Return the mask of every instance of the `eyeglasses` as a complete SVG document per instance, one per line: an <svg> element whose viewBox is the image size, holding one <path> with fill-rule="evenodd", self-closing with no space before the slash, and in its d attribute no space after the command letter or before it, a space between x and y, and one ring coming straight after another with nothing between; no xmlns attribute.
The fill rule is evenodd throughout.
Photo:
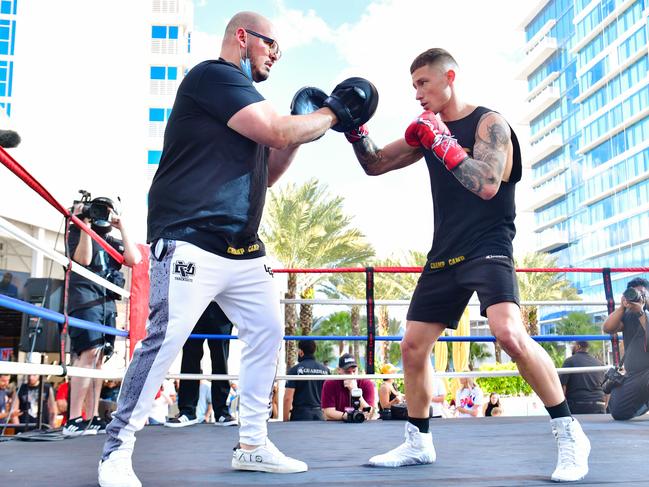
<svg viewBox="0 0 649 487"><path fill-rule="evenodd" d="M275 40L271 38L251 30L245 28L245 31L249 34L259 38L270 47L270 53L274 55L277 60L279 60L282 54L278 44Z"/></svg>

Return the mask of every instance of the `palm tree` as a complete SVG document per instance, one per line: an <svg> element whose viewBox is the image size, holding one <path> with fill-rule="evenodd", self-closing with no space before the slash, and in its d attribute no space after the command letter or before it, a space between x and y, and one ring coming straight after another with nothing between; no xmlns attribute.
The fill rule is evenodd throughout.
<svg viewBox="0 0 649 487"><path fill-rule="evenodd" d="M579 300L577 291L567 279L563 273L537 272L519 272L517 275L521 300L526 301ZM530 253L525 255L520 259L515 259L515 267L520 268L553 268L557 267L558 256L553 256L546 253ZM526 329L530 335L539 335L538 318L538 307L526 305L521 307L521 316ZM496 342L496 361L500 362L501 349Z"/></svg>
<svg viewBox="0 0 649 487"><path fill-rule="evenodd" d="M339 274L332 274L328 280L322 283L322 290L329 299L365 299L365 292L366 286L364 273L341 273ZM350 312L352 336L361 336L361 305L352 305ZM357 341L352 341L353 354L357 363L360 361L360 356L361 342ZM366 334L367 330L363 332Z"/></svg>
<svg viewBox="0 0 649 487"><path fill-rule="evenodd" d="M319 319L315 324L312 331L315 336L329 336L333 335L340 336L348 336L352 335L351 326L350 313L346 311L340 311L331 314L324 318ZM330 362L345 353L345 348L349 351L350 346L348 341L338 341L338 355L333 354L332 341L322 341L319 343L323 346L318 346L318 350L322 349L321 353L317 353L317 357L325 363Z"/></svg>
<svg viewBox="0 0 649 487"><path fill-rule="evenodd" d="M365 262L374 255L374 250L359 230L351 226L352 218L343 213L343 197L329 195L327 186L319 183L315 178L300 186L289 184L270 192L270 199L260 232L265 241L270 252L287 268L347 267ZM297 296L314 296L316 284L328 278L326 274L304 274L298 275L290 273L286 298L293 299ZM311 304L301 305L300 316L301 334L307 334L311 331L312 321L312 313ZM285 305L285 317L286 334L296 335L297 316L294 305ZM297 355L295 343L290 341L287 345L287 366L291 366L296 360Z"/></svg>
<svg viewBox="0 0 649 487"><path fill-rule="evenodd" d="M416 285L418 274L412 273L378 273L375 280L376 284L375 289L375 299L388 300L405 300L410 299ZM393 257L377 261L373 264L376 267L399 267L424 266L426 259L425 254L411 250L403 258ZM379 335L390 335L390 318L388 306L383 305L379 307L378 332ZM390 342L382 341L378 358L381 363L387 363L390 359L390 350L393 346Z"/></svg>

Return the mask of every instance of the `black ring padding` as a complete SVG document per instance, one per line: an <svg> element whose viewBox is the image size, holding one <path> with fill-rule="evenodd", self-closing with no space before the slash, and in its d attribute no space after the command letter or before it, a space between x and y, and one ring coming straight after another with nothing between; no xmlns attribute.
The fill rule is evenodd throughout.
<svg viewBox="0 0 649 487"><path fill-rule="evenodd" d="M63 370L62 369L62 373L57 375L59 377L66 377L68 374L68 370L67 365L63 362L60 364Z"/></svg>

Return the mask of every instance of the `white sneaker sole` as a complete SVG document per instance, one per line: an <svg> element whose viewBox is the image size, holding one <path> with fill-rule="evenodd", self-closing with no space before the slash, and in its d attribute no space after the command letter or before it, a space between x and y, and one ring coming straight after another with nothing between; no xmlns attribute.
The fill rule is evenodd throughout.
<svg viewBox="0 0 649 487"><path fill-rule="evenodd" d="M185 422L179 423L164 423L165 428L166 427L175 428L180 428L198 424L198 419L193 419L195 420L190 420Z"/></svg>
<svg viewBox="0 0 649 487"><path fill-rule="evenodd" d="M420 465L427 465L432 464L436 461L436 457L431 459L419 460L410 460L403 463L395 464L392 461L389 465L386 461L386 463L382 463L381 461L372 461L372 458L368 463L371 467L386 468L395 468L411 466Z"/></svg>
<svg viewBox="0 0 649 487"><path fill-rule="evenodd" d="M223 422L216 422L215 425L218 426L223 427L234 426L238 425L238 421L234 420L235 421Z"/></svg>
<svg viewBox="0 0 649 487"><path fill-rule="evenodd" d="M260 463L253 464L249 463L240 462L233 459L231 465L233 469L238 470L253 471L257 471L271 473L296 473L305 472L308 470L308 466L296 468L288 468L282 465L276 465Z"/></svg>

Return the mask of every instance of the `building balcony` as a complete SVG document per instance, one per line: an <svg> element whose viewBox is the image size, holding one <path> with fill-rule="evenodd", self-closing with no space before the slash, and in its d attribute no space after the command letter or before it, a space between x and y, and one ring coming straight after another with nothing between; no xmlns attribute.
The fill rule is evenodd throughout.
<svg viewBox="0 0 649 487"><path fill-rule="evenodd" d="M518 74L515 78L524 80L539 67L553 54L558 50L558 43L555 38L546 36L544 37L528 51L521 67L519 67Z"/></svg>
<svg viewBox="0 0 649 487"><path fill-rule="evenodd" d="M528 25L549 2L549 0L538 0L535 4L530 7L525 16L519 23L519 29L524 30Z"/></svg>
<svg viewBox="0 0 649 487"><path fill-rule="evenodd" d="M533 144L537 142L557 128L561 125L562 121L563 120L559 117L551 120L550 122L537 132L531 135L528 140L528 144Z"/></svg>
<svg viewBox="0 0 649 487"><path fill-rule="evenodd" d="M611 127L607 132L603 133L597 138L583 144L576 152L581 155L585 154L607 140L616 135L640 120L649 116L649 107L644 107L642 110L634 114L630 117L624 120L624 122L614 127Z"/></svg>
<svg viewBox="0 0 649 487"><path fill-rule="evenodd" d="M529 102L534 98L553 82L555 80L559 77L560 73L557 71L553 71L548 76L538 83L536 87L529 92L525 100Z"/></svg>
<svg viewBox="0 0 649 487"><path fill-rule="evenodd" d="M543 90L535 97L528 102L527 112L522 121L523 124L529 124L532 120L540 115L549 108L561 98L559 89L551 84Z"/></svg>
<svg viewBox="0 0 649 487"><path fill-rule="evenodd" d="M530 198L532 202L528 209L530 211L535 211L557 200L566 195L566 186L562 177L557 182L543 186L541 188L533 190Z"/></svg>
<svg viewBox="0 0 649 487"><path fill-rule="evenodd" d="M535 251L538 252L552 252L567 247L570 243L567 231L556 229L550 229L538 235Z"/></svg>
<svg viewBox="0 0 649 487"><path fill-rule="evenodd" d="M563 147L563 142L561 134L555 130L546 135L532 146L529 154L526 158L531 168L532 167L545 158L554 152Z"/></svg>
<svg viewBox="0 0 649 487"><path fill-rule="evenodd" d="M540 233L547 229L556 225L568 219L568 215L562 215L546 222L542 223L535 227L533 231L536 233Z"/></svg>
<svg viewBox="0 0 649 487"><path fill-rule="evenodd" d="M625 0L612 12L607 16L585 36L576 40L575 46L571 49L571 54L575 55L599 34L609 25L620 17L628 8L634 4L636 0ZM580 21L583 17L576 17L573 21L575 24Z"/></svg>
<svg viewBox="0 0 649 487"><path fill-rule="evenodd" d="M531 185L533 189L534 188L538 187L567 170L567 167L563 166L552 170L545 174L532 181Z"/></svg>

